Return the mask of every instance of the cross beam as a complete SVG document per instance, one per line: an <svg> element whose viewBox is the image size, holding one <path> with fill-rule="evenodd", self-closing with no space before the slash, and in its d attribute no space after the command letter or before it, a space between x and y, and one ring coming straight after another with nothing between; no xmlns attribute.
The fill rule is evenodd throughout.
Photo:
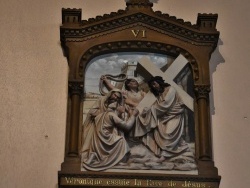
<svg viewBox="0 0 250 188"><path fill-rule="evenodd" d="M176 59L171 65L165 72L163 72L147 58L145 57L141 58L138 64L138 69L142 69L142 71L153 76L160 76L168 83L173 87L174 87L185 105L191 110L193 111L193 98L187 93L178 85L173 81L174 79L177 75L184 67L188 62L182 55L179 55ZM154 95L150 92L148 92L141 102L139 104L137 107L141 113L144 107L148 107L152 105L155 101L155 99Z"/></svg>

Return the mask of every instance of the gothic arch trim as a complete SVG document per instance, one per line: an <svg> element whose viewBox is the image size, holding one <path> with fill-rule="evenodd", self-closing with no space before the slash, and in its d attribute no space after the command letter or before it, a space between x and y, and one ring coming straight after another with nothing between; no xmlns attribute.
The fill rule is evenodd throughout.
<svg viewBox="0 0 250 188"><path fill-rule="evenodd" d="M84 73L88 64L93 58L103 54L119 52L129 52L133 51L142 52L154 52L162 54L170 55L174 57L176 57L180 54L181 54L188 60L190 65L191 65L193 77L194 81L197 81L199 78L199 66L197 62L193 56L187 51L184 49L177 46L169 45L170 44L152 42L146 41L121 41L117 42L113 42L97 45L85 51L85 52L82 56L80 61L77 67L77 72L76 74L82 79L83 79Z"/></svg>

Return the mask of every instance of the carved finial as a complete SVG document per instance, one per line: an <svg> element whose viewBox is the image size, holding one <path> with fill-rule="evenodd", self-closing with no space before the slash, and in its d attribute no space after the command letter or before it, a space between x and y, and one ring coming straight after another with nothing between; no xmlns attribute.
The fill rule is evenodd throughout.
<svg viewBox="0 0 250 188"><path fill-rule="evenodd" d="M197 20L197 24L201 30L216 30L216 25L218 17L218 14L200 14L199 12Z"/></svg>
<svg viewBox="0 0 250 188"><path fill-rule="evenodd" d="M153 3L149 0L126 0L127 3L125 4L128 6L135 5L139 6L137 5L146 6L152 7L153 5Z"/></svg>
<svg viewBox="0 0 250 188"><path fill-rule="evenodd" d="M68 23L75 24L79 24L81 21L82 10L81 9L77 9L73 8L75 9L66 8L68 9L62 8L62 23L65 24L70 24Z"/></svg>

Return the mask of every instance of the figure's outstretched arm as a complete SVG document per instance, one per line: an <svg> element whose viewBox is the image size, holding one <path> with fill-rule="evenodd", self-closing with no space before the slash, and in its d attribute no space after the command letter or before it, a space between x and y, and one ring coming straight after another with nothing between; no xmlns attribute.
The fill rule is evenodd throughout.
<svg viewBox="0 0 250 188"><path fill-rule="evenodd" d="M107 78L104 74L102 77L101 75L100 81L101 79L108 90L109 91L115 88Z"/></svg>

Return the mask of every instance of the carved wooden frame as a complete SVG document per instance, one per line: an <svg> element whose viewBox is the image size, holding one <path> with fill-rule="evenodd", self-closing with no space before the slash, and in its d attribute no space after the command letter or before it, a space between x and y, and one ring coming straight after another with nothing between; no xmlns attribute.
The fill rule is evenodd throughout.
<svg viewBox="0 0 250 188"><path fill-rule="evenodd" d="M198 14L197 23L193 24L186 22L173 16L152 10L153 4L146 0L130 0L125 10L121 10L86 20L81 20L81 9L62 9L62 25L60 29L61 42L65 55L68 60L69 69L68 84L69 90L66 138L65 157L59 176L59 187L70 187L61 184L61 178L69 176L74 177L105 178L127 178L125 174L98 172L82 172L80 169L80 159L79 154L81 125L82 97L84 82L84 73L88 62L95 57L104 54L116 52L136 51L141 52L156 52L162 54L169 54L175 56L181 54L187 58L191 66L193 74L196 95L194 104L196 121L196 155L198 166L198 175L194 176L190 175L158 175L150 174L146 175L134 174L128 176L143 179L159 179L183 181L185 180L192 181L216 182L219 186L220 178L218 175L217 169L214 165L212 155L211 130L209 108L209 94L210 90L209 69L209 61L211 54L217 46L219 36L219 32L216 30L217 14ZM141 35L136 36L130 31L134 29L142 31Z"/></svg>

